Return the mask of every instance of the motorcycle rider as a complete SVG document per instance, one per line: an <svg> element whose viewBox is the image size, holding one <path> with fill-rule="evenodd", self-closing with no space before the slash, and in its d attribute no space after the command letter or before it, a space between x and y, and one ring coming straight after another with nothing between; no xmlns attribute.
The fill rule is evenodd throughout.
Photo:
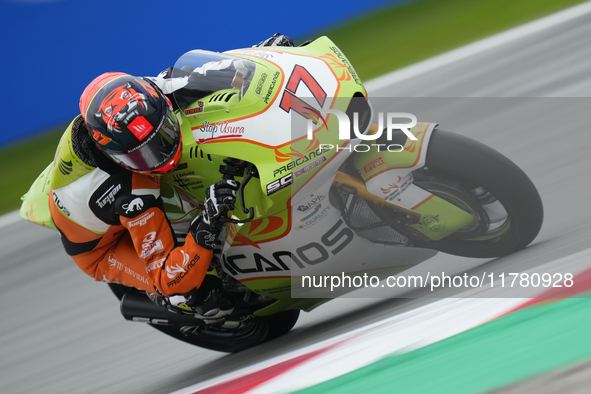
<svg viewBox="0 0 591 394"><path fill-rule="evenodd" d="M98 281L114 282L147 291L155 301L165 303L201 318L215 319L231 314L232 306L221 297L222 283L217 276L206 274L211 261L216 240L222 228L221 218L234 208L238 183L231 180L221 180L207 189L203 210L191 224L184 244L180 246L164 211L158 175L173 171L181 158L182 141L179 123L174 111L178 106L173 97L170 85L171 68L154 78L141 78L122 73L106 73L98 77L87 86L80 99L80 115L70 124L59 144L54 161L57 167L51 181L50 212L66 251L83 271ZM285 37L277 34L257 46L294 45Z"/></svg>

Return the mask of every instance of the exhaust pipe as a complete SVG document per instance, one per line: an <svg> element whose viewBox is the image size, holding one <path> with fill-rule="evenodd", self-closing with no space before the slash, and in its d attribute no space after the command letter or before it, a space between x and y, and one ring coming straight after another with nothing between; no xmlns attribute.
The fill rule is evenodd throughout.
<svg viewBox="0 0 591 394"><path fill-rule="evenodd" d="M178 327L187 326L203 326L204 322L192 316L179 313L170 312L165 306L161 306L154 304L144 293L126 293L121 300L120 307L121 313L125 319L131 321L147 323L155 325L161 325Z"/></svg>

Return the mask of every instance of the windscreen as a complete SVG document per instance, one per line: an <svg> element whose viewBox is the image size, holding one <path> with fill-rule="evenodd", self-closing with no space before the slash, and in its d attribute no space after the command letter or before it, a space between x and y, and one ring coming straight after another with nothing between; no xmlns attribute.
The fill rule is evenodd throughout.
<svg viewBox="0 0 591 394"><path fill-rule="evenodd" d="M195 50L186 53L176 61L172 74L172 80L181 81L184 85L181 89L175 90L173 94L176 101L180 108L184 108L198 100L220 90L235 88L241 99L249 88L256 69L256 64L252 61L229 55L200 50Z"/></svg>

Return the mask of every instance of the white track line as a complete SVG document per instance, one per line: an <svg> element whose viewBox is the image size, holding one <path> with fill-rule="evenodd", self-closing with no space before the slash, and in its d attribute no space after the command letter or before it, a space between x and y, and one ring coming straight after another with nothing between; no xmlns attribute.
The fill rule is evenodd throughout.
<svg viewBox="0 0 591 394"><path fill-rule="evenodd" d="M257 363L174 392L171 394L191 394L262 370L269 367L305 354L336 344L336 347L297 366L245 392L259 394L286 393L314 385L360 368L396 352L405 353L441 340L479 325L523 303L527 299L508 299L499 301L498 299L444 299L339 335Z"/></svg>
<svg viewBox="0 0 591 394"><path fill-rule="evenodd" d="M591 0L581 4L528 23L459 48L382 76L366 82L365 86L368 91L378 90L384 86L397 83L405 80L485 51L505 44L572 20L587 14L591 12ZM18 221L18 211L14 211L0 217L0 229Z"/></svg>
<svg viewBox="0 0 591 394"><path fill-rule="evenodd" d="M355 370L393 354L402 354L440 341L491 321L524 304L532 298L496 298L500 295L507 294L498 282L494 288L483 289L470 289L451 298L438 300L420 307L356 329L285 354L280 355L185 388L171 394L191 394L248 375L293 358L336 344L333 348L289 369L245 392L249 394L283 394L312 386ZM575 276L589 268L591 256L591 248L583 250L557 259L523 272L531 273L538 272L572 272ZM544 293L548 288L532 288L531 297L536 297Z"/></svg>
<svg viewBox="0 0 591 394"><path fill-rule="evenodd" d="M536 20L478 41L409 66L392 72L376 78L364 84L366 89L371 92L388 85L394 84L472 56L553 27L585 15L591 12L591 0L581 4Z"/></svg>

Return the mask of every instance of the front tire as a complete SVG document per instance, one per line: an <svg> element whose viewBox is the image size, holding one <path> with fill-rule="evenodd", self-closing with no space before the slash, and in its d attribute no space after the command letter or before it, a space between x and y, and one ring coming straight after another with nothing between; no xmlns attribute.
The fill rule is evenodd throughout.
<svg viewBox="0 0 591 394"><path fill-rule="evenodd" d="M425 167L413 172L414 184L471 213L475 218L474 223L438 241L428 240L418 234L409 226L405 228L393 227L410 239L415 246L434 249L450 254L467 257L486 258L504 256L525 248L537 235L543 222L543 206L538 191L524 172L510 160L490 147L464 136L435 129L429 142ZM391 218L393 214L381 208L381 215Z"/></svg>

